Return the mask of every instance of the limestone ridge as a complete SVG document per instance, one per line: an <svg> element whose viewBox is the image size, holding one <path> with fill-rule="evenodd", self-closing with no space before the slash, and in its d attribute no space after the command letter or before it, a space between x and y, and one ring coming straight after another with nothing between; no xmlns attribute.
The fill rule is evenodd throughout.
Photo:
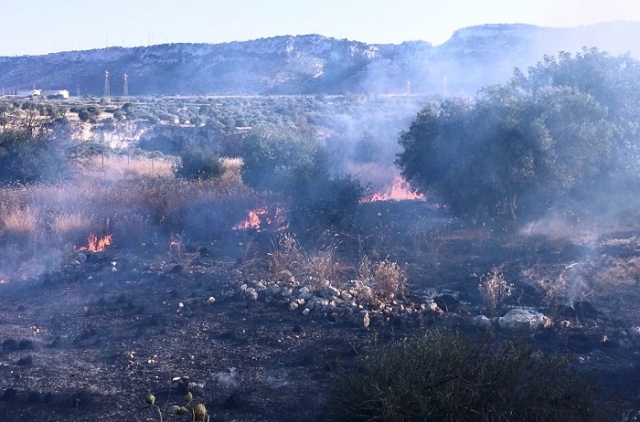
<svg viewBox="0 0 640 422"><path fill-rule="evenodd" d="M361 92L381 94L442 94L473 93L484 84L505 82L515 67L525 68L534 64L546 54L555 55L560 51L577 52L584 46L595 47L616 54L630 52L633 56L640 57L640 23L621 21L575 28L550 28L519 24L474 26L456 31L448 41L437 47L423 41L408 41L398 45L365 43L316 35L286 36L219 44L170 44L128 48L116 47L83 51L64 52L38 56L0 57L0 85L6 93L35 86L45 89L67 89L73 93L79 88L82 95L100 95L103 89L105 68L109 70L112 96L122 92L123 79L119 75L128 74L130 94L196 95L201 94L238 95L261 94L343 94L349 92Z"/></svg>

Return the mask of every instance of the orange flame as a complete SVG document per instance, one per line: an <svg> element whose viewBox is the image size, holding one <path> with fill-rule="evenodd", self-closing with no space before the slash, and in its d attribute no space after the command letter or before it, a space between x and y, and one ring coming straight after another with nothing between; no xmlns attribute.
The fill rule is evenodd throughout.
<svg viewBox="0 0 640 422"><path fill-rule="evenodd" d="M112 239L112 235L108 235L101 238L98 238L95 234L90 234L87 240L88 244L78 249L79 251L100 252L104 251L106 247L111 245Z"/></svg>
<svg viewBox="0 0 640 422"><path fill-rule="evenodd" d="M254 229L260 231L265 229L268 227L272 227L279 231L285 230L289 228L289 224L285 215L285 209L278 207L271 213L268 208L262 207L252 210L250 210L246 219L233 227L233 230L237 230Z"/></svg>
<svg viewBox="0 0 640 422"><path fill-rule="evenodd" d="M396 176L390 189L386 192L379 192L372 195L371 197L363 199L361 202L366 203L380 201L392 201L415 200L425 200L426 196L416 190L411 190L409 183L400 176Z"/></svg>

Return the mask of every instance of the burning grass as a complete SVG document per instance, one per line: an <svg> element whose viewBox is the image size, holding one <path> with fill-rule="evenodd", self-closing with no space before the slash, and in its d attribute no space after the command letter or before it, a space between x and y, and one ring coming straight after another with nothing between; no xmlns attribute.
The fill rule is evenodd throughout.
<svg viewBox="0 0 640 422"><path fill-rule="evenodd" d="M230 229L238 220L247 199L253 193L240 184L239 169L241 162L231 159L226 161L230 172L219 180L201 180L189 181L172 176L170 162L159 160L152 166L148 159L128 159L124 157L107 157L102 165L100 158L78 171L74 178L52 185L37 184L19 187L6 187L0 190L1 203L0 212L0 237L20 242L29 242L36 238L43 247L60 250L72 244L92 252L101 250L113 242L120 246L134 246L150 242L160 236L168 237L170 233L184 232L194 236L204 237L218 231ZM99 237L95 233L109 233L114 238Z"/></svg>
<svg viewBox="0 0 640 422"><path fill-rule="evenodd" d="M425 200L427 196L415 190L413 190L407 181L400 176L396 176L393 181L391 187L376 193L369 197L364 199L362 202L392 201L417 200Z"/></svg>

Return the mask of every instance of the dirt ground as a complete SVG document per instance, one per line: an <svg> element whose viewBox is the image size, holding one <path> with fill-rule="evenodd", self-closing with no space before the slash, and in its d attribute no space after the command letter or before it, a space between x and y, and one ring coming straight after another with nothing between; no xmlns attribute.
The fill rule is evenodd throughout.
<svg viewBox="0 0 640 422"><path fill-rule="evenodd" d="M481 276L497 266L515 286L515 294L507 299L504 307L525 306L541 309L554 321L552 326L527 332L496 331L497 335L517 337L545 353L575 353L578 370L593 371L604 395L622 403L630 416L640 407L640 316L636 309L640 271L640 229L591 228L589 237L575 227L567 233L539 225L519 234L499 234L484 228L463 227L453 221L426 214L420 204L387 203L370 205L364 211L373 222L368 236L343 237L338 256L351 266L362 252L376 259L388 258L404 264L409 274L408 302L419 304L432 297L438 304L439 312L432 317L373 319L367 329L354 318L291 310L284 301L262 297L254 301L237 294L238 287L252 278L268 278L265 267L248 265L251 257L258 259L268 251L276 234L254 236L257 246L250 258L239 246L250 234L233 234L224 242L195 242L184 247L188 262L171 262L166 238L132 249L119 247L117 239L102 253L68 254L61 266L38 277L5 280L0 286L0 419L4 421L159 421L158 409L145 403L146 394L152 393L165 421L190 419L173 415L171 406L183 404L182 396L191 390L195 402L205 403L212 421L314 421L323 419L331 396L331 367L337 362L352 362L362 344L375 334L382 338L406 334L432 324L473 330L472 318L485 311L477 288Z"/></svg>

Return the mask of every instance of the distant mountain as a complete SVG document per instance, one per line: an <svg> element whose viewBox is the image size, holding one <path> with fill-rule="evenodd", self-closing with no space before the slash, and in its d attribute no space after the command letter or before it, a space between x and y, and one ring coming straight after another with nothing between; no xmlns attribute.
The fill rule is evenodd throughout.
<svg viewBox="0 0 640 422"><path fill-rule="evenodd" d="M435 47L424 41L410 41L397 45L372 45L354 41L333 39L318 35L286 36L220 44L171 44L131 48L111 48L57 53L41 56L0 57L0 85L5 93L35 87L47 89L67 89L74 95L79 88L81 95L102 95L105 69L109 71L111 95L120 95L123 90L123 74L128 74L130 95L157 94L336 94L350 92L389 93L472 93L485 84L503 82L511 75L514 67L526 68L541 60L544 55L555 55L560 51L577 52L584 46L595 47L613 54L629 53L640 57L640 22L615 22L574 28L551 28L517 24L475 26L459 30L444 44Z"/></svg>

